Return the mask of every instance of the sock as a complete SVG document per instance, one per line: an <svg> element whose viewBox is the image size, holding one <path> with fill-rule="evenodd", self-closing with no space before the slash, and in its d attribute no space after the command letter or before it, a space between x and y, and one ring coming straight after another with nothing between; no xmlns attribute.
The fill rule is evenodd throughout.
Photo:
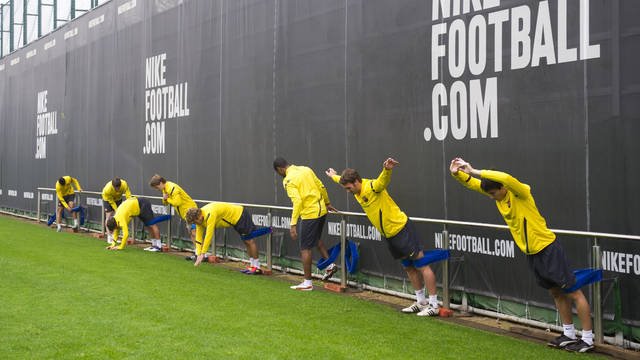
<svg viewBox="0 0 640 360"><path fill-rule="evenodd" d="M61 229L61 225L59 224L57 224L57 229Z"/></svg>
<svg viewBox="0 0 640 360"><path fill-rule="evenodd" d="M250 262L252 267L260 268L258 267L260 267L260 263L258 258L250 258Z"/></svg>
<svg viewBox="0 0 640 360"><path fill-rule="evenodd" d="M583 330L582 333L582 341L583 341L589 345L593 345L593 331L591 330Z"/></svg>
<svg viewBox="0 0 640 360"><path fill-rule="evenodd" d="M415 291L417 301L419 304L423 304L423 305L427 303L427 298L426 300L425 294L423 289L421 289Z"/></svg>
<svg viewBox="0 0 640 360"><path fill-rule="evenodd" d="M152 239L151 242L152 242L152 246L159 248L161 247L161 240L157 239Z"/></svg>
<svg viewBox="0 0 640 360"><path fill-rule="evenodd" d="M109 244L113 244L114 242L113 236L110 233L108 236L108 242Z"/></svg>
<svg viewBox="0 0 640 360"><path fill-rule="evenodd" d="M74 219L74 226L77 227L78 225L78 219Z"/></svg>
<svg viewBox="0 0 640 360"><path fill-rule="evenodd" d="M310 279L305 279L303 283L301 284L304 286L312 286L312 280Z"/></svg>
<svg viewBox="0 0 640 360"><path fill-rule="evenodd" d="M563 324L563 334L569 338L572 339L576 339L576 331L574 325L575 324Z"/></svg>
<svg viewBox="0 0 640 360"><path fill-rule="evenodd" d="M429 297L428 301L430 305L434 308L438 308L439 307L437 299L437 295L429 295Z"/></svg>

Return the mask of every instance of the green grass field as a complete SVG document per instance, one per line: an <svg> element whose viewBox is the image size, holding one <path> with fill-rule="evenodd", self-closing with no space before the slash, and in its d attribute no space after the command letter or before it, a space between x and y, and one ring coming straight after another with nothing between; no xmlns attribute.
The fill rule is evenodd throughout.
<svg viewBox="0 0 640 360"><path fill-rule="evenodd" d="M440 359L556 359L590 357L547 348L541 345L450 324L438 320L402 314L390 307L324 291L298 292L288 289L289 283L265 276L249 276L218 266L205 265L197 269L180 257L146 252L132 247L118 253L104 250L105 243L89 237L70 233L58 233L44 226L0 216L0 359L91 358L195 359L201 358L238 359L407 359L419 358Z"/></svg>

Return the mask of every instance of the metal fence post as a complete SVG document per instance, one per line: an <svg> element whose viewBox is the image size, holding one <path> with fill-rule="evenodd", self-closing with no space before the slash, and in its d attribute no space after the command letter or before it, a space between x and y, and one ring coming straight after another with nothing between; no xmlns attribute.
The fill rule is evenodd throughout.
<svg viewBox="0 0 640 360"><path fill-rule="evenodd" d="M171 250L172 242L172 218L171 216L167 222L168 223L167 238L167 246L169 250ZM189 229L189 236L191 235L190 232L190 226Z"/></svg>
<svg viewBox="0 0 640 360"><path fill-rule="evenodd" d="M346 244L346 221L343 214L341 215L340 240L340 246L341 250L340 255L340 267L341 287L346 289L347 285L347 273L345 264Z"/></svg>
<svg viewBox="0 0 640 360"><path fill-rule="evenodd" d="M78 223L78 230L82 230L82 227L80 223L81 217L81 212L82 210L80 208L80 211L76 212L76 215ZM77 206L81 208L82 206L82 203L81 192L77 192ZM85 214L85 220L87 220L88 215L87 217L88 214Z"/></svg>
<svg viewBox="0 0 640 360"><path fill-rule="evenodd" d="M603 340L602 319L602 311L601 288L601 282L596 282L592 285L594 308L594 322L593 320L594 328L593 327L594 335L594 342L597 344L602 344ZM593 263L594 269L601 269L602 267L601 260L602 262L601 254L601 250L598 244L598 239L594 237L594 244L592 248Z"/></svg>
<svg viewBox="0 0 640 360"><path fill-rule="evenodd" d="M228 259L228 250L227 245L228 239L227 232L227 228L224 228L223 231L223 259Z"/></svg>
<svg viewBox="0 0 640 360"><path fill-rule="evenodd" d="M131 220L131 233L132 243L135 243L135 220L133 217ZM124 239L122 240L128 242L128 239Z"/></svg>
<svg viewBox="0 0 640 360"><path fill-rule="evenodd" d="M41 219L41 192L38 188L37 193L37 222L40 223Z"/></svg>
<svg viewBox="0 0 640 360"><path fill-rule="evenodd" d="M443 273L442 277L443 299L443 307L448 309L450 305L449 282L449 259L445 259L442 266L442 273ZM445 250L449 250L449 235L448 231L445 226L442 232L443 236L443 246Z"/></svg>
<svg viewBox="0 0 640 360"><path fill-rule="evenodd" d="M26 46L28 42L28 4L27 0L23 0L22 3L23 10L22 27L23 33L22 46Z"/></svg>
<svg viewBox="0 0 640 360"><path fill-rule="evenodd" d="M267 269L270 273L272 270L272 264L273 266L272 259L272 232L270 232L267 236L266 253ZM272 216L271 209L268 209L267 214L267 226L271 227L272 221Z"/></svg>
<svg viewBox="0 0 640 360"><path fill-rule="evenodd" d="M104 200L100 200L101 212L101 232L103 237L105 236L106 230L105 217L106 215L104 209Z"/></svg>
<svg viewBox="0 0 640 360"><path fill-rule="evenodd" d="M212 238L211 249L213 259L216 259L217 257L216 244L217 240L216 242L217 235L216 237L216 231L214 230ZM207 249L203 249L203 252L204 250L206 254Z"/></svg>

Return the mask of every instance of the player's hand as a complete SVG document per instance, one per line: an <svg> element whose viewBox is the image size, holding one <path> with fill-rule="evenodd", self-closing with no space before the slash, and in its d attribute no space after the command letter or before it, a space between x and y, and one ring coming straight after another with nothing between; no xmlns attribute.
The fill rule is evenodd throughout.
<svg viewBox="0 0 640 360"><path fill-rule="evenodd" d="M297 225L292 225L290 229L290 235L293 241L297 240L298 235L297 232Z"/></svg>
<svg viewBox="0 0 640 360"><path fill-rule="evenodd" d="M459 171L462 164L461 159L459 158L455 158L451 161L450 165L450 169L449 167L450 172L454 175L456 175L458 171Z"/></svg>
<svg viewBox="0 0 640 360"><path fill-rule="evenodd" d="M168 198L168 194L164 193L166 194L163 194L163 200L167 200Z"/></svg>
<svg viewBox="0 0 640 360"><path fill-rule="evenodd" d="M333 212L339 212L339 210L338 210L330 204L327 204L326 207L328 211Z"/></svg>
<svg viewBox="0 0 640 360"><path fill-rule="evenodd" d="M202 262L204 258L204 254L199 254L201 255L198 255L195 262L194 261L194 266L199 266L201 262Z"/></svg>
<svg viewBox="0 0 640 360"><path fill-rule="evenodd" d="M325 173L329 178L331 178L336 175L337 175L337 173L335 169L331 168L330 168L326 170Z"/></svg>
<svg viewBox="0 0 640 360"><path fill-rule="evenodd" d="M383 163L383 167L388 170L390 170L394 168L395 166L399 164L399 162L392 158L387 158Z"/></svg>
<svg viewBox="0 0 640 360"><path fill-rule="evenodd" d="M110 250L121 250L119 246L115 245L110 245L112 246L108 246L107 249Z"/></svg>
<svg viewBox="0 0 640 360"><path fill-rule="evenodd" d="M459 170L460 170L467 174L471 175L474 171L475 170L471 165L471 164L467 162L463 159L462 158L458 158L457 161L459 165Z"/></svg>

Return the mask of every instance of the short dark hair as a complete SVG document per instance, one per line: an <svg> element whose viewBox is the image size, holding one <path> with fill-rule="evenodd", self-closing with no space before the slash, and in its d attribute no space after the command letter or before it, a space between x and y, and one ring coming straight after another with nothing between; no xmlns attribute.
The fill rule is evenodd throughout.
<svg viewBox="0 0 640 360"><path fill-rule="evenodd" d="M502 183L491 180L484 178L481 179L481 185L480 183L481 188L484 192L488 192L492 190L499 190L503 187Z"/></svg>
<svg viewBox="0 0 640 360"><path fill-rule="evenodd" d="M153 187L160 185L162 183L166 183L166 180L161 176L157 174L155 174L150 180L149 184L152 188Z"/></svg>
<svg viewBox="0 0 640 360"><path fill-rule="evenodd" d="M116 177L112 180L112 184L114 188L119 188L121 185L121 179L117 177Z"/></svg>
<svg viewBox="0 0 640 360"><path fill-rule="evenodd" d="M289 163L282 157L277 157L273 162L274 171L275 170L277 170L277 168L285 168L289 166Z"/></svg>
<svg viewBox="0 0 640 360"><path fill-rule="evenodd" d="M356 170L351 168L346 168L348 169L343 170L339 182L341 185L345 185L349 183L354 183L357 181L362 182L362 178Z"/></svg>
<svg viewBox="0 0 640 360"><path fill-rule="evenodd" d="M65 179L63 178L65 177L61 177L58 179L58 183L61 185L65 185L66 183Z"/></svg>
<svg viewBox="0 0 640 360"><path fill-rule="evenodd" d="M106 222L106 226L109 230L110 231L114 231L117 226L117 223L114 217L110 217Z"/></svg>

